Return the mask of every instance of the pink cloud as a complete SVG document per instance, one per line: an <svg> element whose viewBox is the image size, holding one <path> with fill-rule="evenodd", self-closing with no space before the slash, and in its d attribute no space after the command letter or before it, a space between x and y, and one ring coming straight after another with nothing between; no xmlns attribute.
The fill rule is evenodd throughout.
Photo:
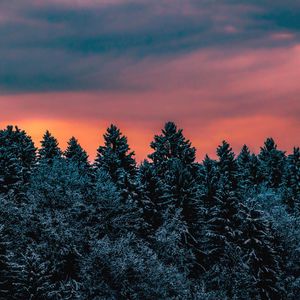
<svg viewBox="0 0 300 300"><path fill-rule="evenodd" d="M9 123L15 123L26 129L38 142L41 138L44 130L49 129L58 136L64 147L68 138L72 135L76 135L93 158L105 129L111 122L116 123L129 138L130 144L137 153L138 160L143 159L149 151L149 146L154 134L159 132L165 121L172 120L177 122L198 149L198 158L202 159L205 153L214 154L216 146L224 139L228 139L237 151L245 143L249 144L253 150L257 151L267 136L274 136L283 149L288 150L293 146L300 144L300 125L299 121L300 107L300 87L298 81L300 74L300 45L271 49L245 50L237 52L231 51L204 50L177 58L161 61L146 59L140 63L124 67L119 75L121 79L129 85L139 87L135 90L124 90L112 92L77 92L0 95L1 110L0 115L2 127Z"/></svg>

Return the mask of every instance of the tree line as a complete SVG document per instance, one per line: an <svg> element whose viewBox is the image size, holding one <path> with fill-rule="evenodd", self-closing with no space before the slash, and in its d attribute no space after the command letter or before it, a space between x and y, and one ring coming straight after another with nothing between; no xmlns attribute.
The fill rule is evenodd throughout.
<svg viewBox="0 0 300 300"><path fill-rule="evenodd" d="M125 137L115 125L111 125L104 135L104 144L98 148L96 160L90 164L87 154L74 137L69 140L67 149L63 151L59 148L58 141L47 130L38 150L26 132L16 127L10 126L0 131L0 299L212 299L300 299L300 150L296 148L288 155L279 149L272 138L267 139L258 154L251 153L245 144L237 156L225 140L216 149L217 159L213 159L206 155L201 164L195 161L196 150L172 121L168 122L151 143L152 152L145 161L138 165Z"/></svg>

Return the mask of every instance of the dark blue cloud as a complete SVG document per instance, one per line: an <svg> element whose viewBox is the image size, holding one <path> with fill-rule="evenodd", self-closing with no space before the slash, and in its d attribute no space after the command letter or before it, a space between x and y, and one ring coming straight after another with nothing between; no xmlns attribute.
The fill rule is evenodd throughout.
<svg viewBox="0 0 300 300"><path fill-rule="evenodd" d="M237 49L243 47L273 47L282 42L268 40L268 35L284 30L296 33L295 39L288 42L295 44L300 26L299 5L290 1L288 5L281 4L279 0L271 1L250 1L245 6L244 1L208 1L190 0L180 4L187 6L182 8L176 1L170 5L163 1L121 1L113 5L88 5L78 6L49 1L42 5L34 0L16 1L5 1L0 2L0 34L1 38L0 55L0 92L61 90L110 89L126 89L137 88L126 85L126 80L120 77L120 72L129 66L149 57L159 60L165 60L200 49L210 47L220 49L227 47Z"/></svg>

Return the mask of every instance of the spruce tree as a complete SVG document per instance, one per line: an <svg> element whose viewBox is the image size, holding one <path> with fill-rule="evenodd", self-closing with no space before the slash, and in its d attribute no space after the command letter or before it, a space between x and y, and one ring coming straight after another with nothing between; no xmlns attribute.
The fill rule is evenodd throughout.
<svg viewBox="0 0 300 300"><path fill-rule="evenodd" d="M245 144L242 148L240 153L237 158L238 170L239 181L239 185L243 188L247 188L248 187L251 185L250 178L250 172L251 158L251 154L249 149Z"/></svg>
<svg viewBox="0 0 300 300"><path fill-rule="evenodd" d="M4 232L4 227L2 224L0 227L0 299L3 300L9 299L11 296L11 288L12 290L11 281L11 258L8 250L9 240L8 242L8 237Z"/></svg>
<svg viewBox="0 0 300 300"><path fill-rule="evenodd" d="M279 257L272 247L272 236L268 222L261 211L256 208L257 204L253 201L249 201L246 209L246 213L242 223L243 241L244 263L248 266L249 278L249 293L252 299L282 299L282 292L279 286L279 282L280 280Z"/></svg>
<svg viewBox="0 0 300 300"><path fill-rule="evenodd" d="M235 159L235 155L230 146L226 141L223 141L221 145L217 148L217 154L219 159L217 163L220 179L224 187L234 190L237 188L238 184L238 168L237 163Z"/></svg>
<svg viewBox="0 0 300 300"><path fill-rule="evenodd" d="M243 207L239 198L236 192L230 190L226 184L221 186L215 199L215 205L210 208L208 212L207 222L204 226L203 233L203 237L201 241L202 247L205 254L204 265L207 271L205 276L209 289L213 291L221 288L225 294L230 299L232 299L234 294L233 287L234 287L232 279L236 276L236 270L239 269L241 253L240 254L241 227L243 216Z"/></svg>
<svg viewBox="0 0 300 300"><path fill-rule="evenodd" d="M122 135L121 131L115 125L111 125L107 130L107 131L104 135L104 146L100 146L97 151L97 156L95 162L95 167L104 171L108 173L113 181L121 191L123 197L128 198L134 189L133 180L136 174L136 162L134 158L134 152L131 152L127 140L126 136Z"/></svg>
<svg viewBox="0 0 300 300"><path fill-rule="evenodd" d="M45 261L37 254L33 248L28 247L26 251L23 255L20 264L14 264L14 271L17 275L14 284L13 299L30 299L34 300L47 299L53 299L55 292L55 287L51 280L51 275L49 263Z"/></svg>
<svg viewBox="0 0 300 300"><path fill-rule="evenodd" d="M137 177L138 193L139 204L143 212L143 217L145 224L145 230L147 234L152 234L162 225L163 219L163 211L162 209L169 200L170 196L169 186L158 176L156 168L152 164L145 160L139 168Z"/></svg>
<svg viewBox="0 0 300 300"><path fill-rule="evenodd" d="M20 130L18 127L8 126L5 130L0 130L0 192L7 192L11 189L15 195L22 198L22 196L26 190L30 179L31 173L35 163L36 155L36 149L30 137L25 133L27 132Z"/></svg>
<svg viewBox="0 0 300 300"><path fill-rule="evenodd" d="M78 140L74 137L72 137L68 142L68 146L64 154L66 158L78 164L78 166L87 167L88 167L88 156L86 152L81 146L78 142Z"/></svg>
<svg viewBox="0 0 300 300"><path fill-rule="evenodd" d="M52 163L54 159L59 158L61 157L62 153L62 152L59 147L57 139L51 135L51 133L47 130L43 137L43 139L41 142L41 147L39 150L39 159L44 162L48 163Z"/></svg>
<svg viewBox="0 0 300 300"><path fill-rule="evenodd" d="M299 147L293 149L293 153L288 156L284 177L282 184L283 195L285 203L286 203L291 211L300 213L300 151Z"/></svg>
<svg viewBox="0 0 300 300"><path fill-rule="evenodd" d="M200 166L198 175L197 179L200 186L200 198L202 202L204 207L208 208L214 205L216 194L217 194L218 186L219 175L217 167L217 163L216 161L211 159L208 155L206 155L201 166Z"/></svg>
<svg viewBox="0 0 300 300"><path fill-rule="evenodd" d="M8 151L3 147L1 147L0 150L0 193L8 194L7 193L11 190L14 194L19 192L19 191L22 187L22 169L18 160L13 153L12 153Z"/></svg>
<svg viewBox="0 0 300 300"><path fill-rule="evenodd" d="M181 129L177 129L177 126L172 122L167 122L162 130L162 134L154 136L154 140L150 145L154 152L148 156L162 175L167 168L168 160L174 159L178 159L186 166L193 166L194 164L196 151L194 147L191 146L191 142L184 137Z"/></svg>
<svg viewBox="0 0 300 300"><path fill-rule="evenodd" d="M259 155L259 159L261 164L261 172L264 180L268 187L274 188L278 188L282 182L284 171L286 157L285 156L285 152L277 149L277 146L272 138L268 138L265 142L263 147L262 147Z"/></svg>

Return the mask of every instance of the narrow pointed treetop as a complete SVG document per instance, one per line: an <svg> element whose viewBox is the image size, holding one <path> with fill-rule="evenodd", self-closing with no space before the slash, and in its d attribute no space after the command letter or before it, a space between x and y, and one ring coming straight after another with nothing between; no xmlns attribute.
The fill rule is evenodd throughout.
<svg viewBox="0 0 300 300"><path fill-rule="evenodd" d="M261 152L269 152L273 150L276 150L277 149L277 145L274 140L273 138L267 138L265 142L264 141L264 145L265 146L261 147Z"/></svg>
<svg viewBox="0 0 300 300"><path fill-rule="evenodd" d="M17 127L7 126L7 128L0 131L0 192L12 190L19 194L23 192L30 179L31 172L36 160L36 149L32 140L26 133L25 131L21 130Z"/></svg>
<svg viewBox="0 0 300 300"><path fill-rule="evenodd" d="M218 165L220 175L224 185L230 185L234 190L237 186L237 163L235 159L235 155L230 146L226 141L223 141L221 145L217 148L217 154L219 158Z"/></svg>
<svg viewBox="0 0 300 300"><path fill-rule="evenodd" d="M95 165L99 168L106 170L110 175L115 182L119 177L124 175L124 171L127 174L134 175L136 171L136 163L134 157L134 152L130 151L130 148L127 141L127 137L122 134L119 128L112 124L104 135L104 146L100 146L97 151L97 156L95 161Z"/></svg>
<svg viewBox="0 0 300 300"><path fill-rule="evenodd" d="M251 159L251 154L249 149L247 145L243 145L243 146L240 153L237 158L237 160L239 164L239 165L243 166L249 163Z"/></svg>
<svg viewBox="0 0 300 300"><path fill-rule="evenodd" d="M281 184L284 172L285 158L285 152L277 149L277 145L272 138L268 138L265 142L258 156L261 164L261 172L263 176L264 180L268 185L270 187L277 187Z"/></svg>
<svg viewBox="0 0 300 300"><path fill-rule="evenodd" d="M194 163L195 159L196 149L191 146L191 142L184 137L182 133L182 129L178 129L174 122L167 122L162 130L162 134L154 136L154 140L150 145L154 152L148 156L155 164L160 164L170 159L176 158L181 160L185 164L190 164Z"/></svg>
<svg viewBox="0 0 300 300"><path fill-rule="evenodd" d="M43 137L43 139L41 142L41 149L39 149L39 158L46 161L50 162L55 158L61 157L62 153L62 152L58 146L58 142L56 138L52 136L50 132L47 130Z"/></svg>
<svg viewBox="0 0 300 300"><path fill-rule="evenodd" d="M71 138L68 142L68 146L64 154L66 158L83 165L88 165L88 156L86 152L81 146L78 142L78 141L75 137L71 137Z"/></svg>

